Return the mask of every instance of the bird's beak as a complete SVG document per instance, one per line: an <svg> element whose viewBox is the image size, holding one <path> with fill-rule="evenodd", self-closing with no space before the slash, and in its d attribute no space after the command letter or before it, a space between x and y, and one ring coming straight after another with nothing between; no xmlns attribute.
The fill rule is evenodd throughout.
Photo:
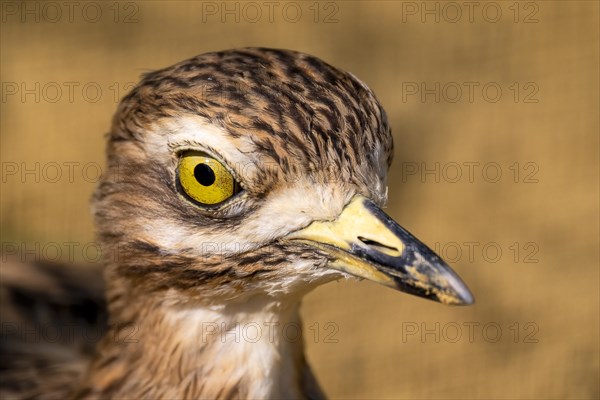
<svg viewBox="0 0 600 400"><path fill-rule="evenodd" d="M328 263L329 267L363 278L371 280L410 294L438 301L445 304L462 305L472 304L475 300L467 287L453 270L435 253L398 224L371 201L357 194L334 221L315 221L308 226L287 236L287 240L299 241L319 249L330 255L334 259Z"/></svg>

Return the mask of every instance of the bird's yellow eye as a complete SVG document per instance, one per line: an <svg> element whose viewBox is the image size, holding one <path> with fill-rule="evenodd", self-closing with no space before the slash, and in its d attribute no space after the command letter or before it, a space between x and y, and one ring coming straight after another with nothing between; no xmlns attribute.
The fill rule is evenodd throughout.
<svg viewBox="0 0 600 400"><path fill-rule="evenodd" d="M183 189L187 195L196 201L204 205L215 205L223 202L231 197L240 191L239 185L234 179L230 172L219 161L208 155L200 152L190 151L182 154L179 161L178 168L179 181Z"/></svg>

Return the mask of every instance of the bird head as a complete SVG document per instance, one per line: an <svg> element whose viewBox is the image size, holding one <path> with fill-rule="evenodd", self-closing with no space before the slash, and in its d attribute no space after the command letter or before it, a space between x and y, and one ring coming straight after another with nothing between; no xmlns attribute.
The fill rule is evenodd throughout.
<svg viewBox="0 0 600 400"><path fill-rule="evenodd" d="M98 236L107 258L109 278L119 282L120 294L155 297L179 303L221 303L225 301L245 301L251 296L300 296L321 283L345 277L365 278L408 293L450 304L470 304L474 299L461 279L434 253L382 211L387 197L387 171L392 161L393 143L385 112L371 90L354 76L311 56L287 50L249 48L204 54L147 75L120 103L109 134L107 168L93 199Z"/></svg>

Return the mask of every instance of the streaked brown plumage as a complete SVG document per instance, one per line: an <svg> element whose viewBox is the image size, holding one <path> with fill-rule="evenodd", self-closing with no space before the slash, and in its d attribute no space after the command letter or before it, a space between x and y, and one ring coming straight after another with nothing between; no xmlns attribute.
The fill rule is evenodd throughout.
<svg viewBox="0 0 600 400"><path fill-rule="evenodd" d="M301 297L315 286L351 274L372 279L426 297L449 303L468 303L473 300L462 284L436 256L377 209L387 198L386 173L392 159L392 138L385 114L372 92L353 75L339 70L314 57L293 51L252 48L205 54L149 74L122 100L112 124L107 147L108 167L93 199L98 239L103 247L109 316L108 332L99 344L87 371L62 388L62 394L80 398L255 398L260 397L319 398L323 396L304 358L302 343L285 340L279 333L254 343L223 340L223 333L235 326L300 323L298 309ZM201 151L223 162L243 191L216 207L204 207L186 196L178 179L178 160L189 150ZM323 232L345 231L359 215L367 215L387 239L357 235L350 242L336 239L313 239ZM207 328L216 326L221 331L207 335ZM43 385L33 393L44 397ZM121 340L133 334L135 341Z"/></svg>

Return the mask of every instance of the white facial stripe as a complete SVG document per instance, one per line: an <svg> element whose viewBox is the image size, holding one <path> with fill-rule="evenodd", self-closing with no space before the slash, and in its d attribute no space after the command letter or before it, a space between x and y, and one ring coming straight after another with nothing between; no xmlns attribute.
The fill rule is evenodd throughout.
<svg viewBox="0 0 600 400"><path fill-rule="evenodd" d="M310 224L313 220L333 220L339 215L352 196L350 192L336 189L336 187L320 185L297 185L281 188L269 196L261 207L251 214L239 225L233 229L224 232L220 230L193 230L188 227L173 224L167 219L157 219L150 221L145 225L146 235L159 243L163 248L175 251L187 249L192 256L203 257L217 253L224 256L244 252L264 246Z"/></svg>

